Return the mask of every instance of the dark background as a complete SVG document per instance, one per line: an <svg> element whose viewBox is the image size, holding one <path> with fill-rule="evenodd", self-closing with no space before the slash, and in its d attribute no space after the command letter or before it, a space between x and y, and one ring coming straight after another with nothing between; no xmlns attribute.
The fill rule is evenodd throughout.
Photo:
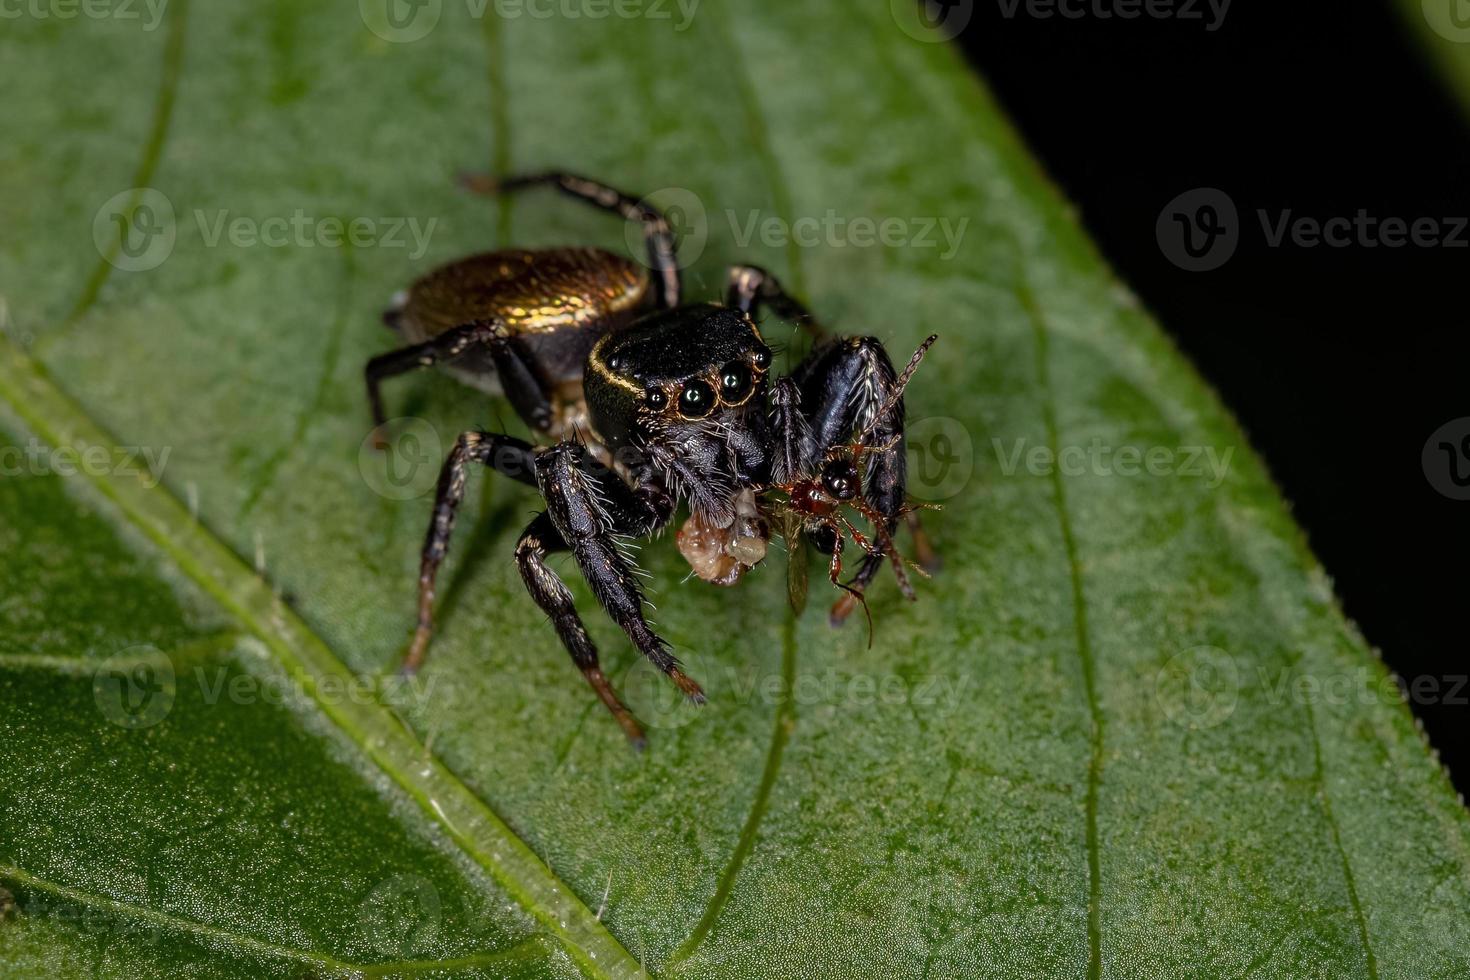
<svg viewBox="0 0 1470 980"><path fill-rule="evenodd" d="M1316 5L1236 0L1214 33L1201 21L1034 18L1023 5L1009 18L999 0L974 0L971 21L957 39L1123 278L1133 287L1233 410L1271 470L1334 582L1347 612L1400 676L1438 678L1440 695L1412 703L1462 793L1470 786L1470 684L1448 700L1455 676L1470 673L1463 651L1470 606L1458 558L1470 549L1470 504L1440 495L1426 478L1420 451L1437 427L1470 413L1470 340L1465 317L1470 248L1269 247L1255 209L1312 216L1443 217L1470 215L1465 188L1470 169L1470 127L1404 13L1385 0ZM1167 260L1156 239L1155 220L1174 196L1199 186L1223 189L1240 210L1240 247L1214 272L1185 272Z"/></svg>

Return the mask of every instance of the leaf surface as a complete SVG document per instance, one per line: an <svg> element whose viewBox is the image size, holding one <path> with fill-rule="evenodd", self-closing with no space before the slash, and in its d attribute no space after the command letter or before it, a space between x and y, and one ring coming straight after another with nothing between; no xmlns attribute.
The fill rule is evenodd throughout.
<svg viewBox="0 0 1470 980"><path fill-rule="evenodd" d="M351 5L176 3L155 32L121 19L15 20L0 39L7 86L0 276L0 443L22 471L0 481L0 876L18 906L0 925L0 962L23 975L206 976L378 973L722 976L1451 977L1470 971L1470 846L1466 816L1380 663L1335 607L1329 584L1234 424L1094 252L980 86L946 46L912 38L881 6L778 2L649 6L636 18L502 16L446 0L426 37L393 44L369 30ZM456 171L554 166L686 202L687 229L708 232L686 282L693 298L718 297L730 262L767 264L842 332L880 336L900 358L932 331L942 339L909 388L916 471L945 508L927 521L946 566L910 606L886 580L871 593L878 636L826 626L826 581L815 576L808 610L793 617L778 561L729 592L691 581L667 538L644 547L660 628L711 696L699 712L674 702L562 564L610 672L652 732L648 752L630 753L522 589L509 552L536 503L523 487L477 475L442 582L439 631L419 688L389 682L408 637L427 498L391 499L359 448L367 432L360 365L392 344L377 317L391 294L437 262L499 244L628 246L618 224L546 194L491 202L455 190ZM427 420L426 468L462 428L503 425L509 409L436 374L391 385L395 411ZM167 198L176 240L165 261L141 272L92 235L104 201L141 186ZM160 487L111 465L69 477L52 464L85 447L168 450ZM317 239L327 219L370 219L374 241L338 248ZM134 728L115 711L148 710L145 694L172 696L166 717ZM232 234L235 220L285 229L280 247ZM860 227L898 219L906 244L867 242Z"/></svg>

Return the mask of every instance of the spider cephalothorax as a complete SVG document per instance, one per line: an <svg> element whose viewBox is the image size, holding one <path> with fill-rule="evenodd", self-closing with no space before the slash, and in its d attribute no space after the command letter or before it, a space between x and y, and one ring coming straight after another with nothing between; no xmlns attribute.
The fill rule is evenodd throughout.
<svg viewBox="0 0 1470 980"><path fill-rule="evenodd" d="M547 504L518 540L516 560L527 589L549 618L574 661L632 740L641 744L643 731L609 684L565 585L544 560L553 551L570 551L601 605L644 655L696 703L705 697L643 616L643 593L622 541L652 535L668 525L682 501L690 510L677 542L696 575L729 586L766 556L772 517L805 533L823 552L840 551L844 534L863 544L866 553L853 579L838 586L859 598L893 548L892 535L905 514L902 392L913 366L899 379L880 343L872 338L822 339L789 377L772 383L773 356L753 316L762 305L821 336L808 312L759 267L733 267L724 303L683 303L672 232L657 209L605 185L569 174L553 173L507 179L469 178L466 185L485 193L545 185L643 224L648 266L593 248L484 253L435 269L397 297L384 319L412 344L369 361L366 374L377 431L385 424L378 384L386 377L438 363L487 391L503 392L522 419L551 444L537 446L506 435L471 430L460 435L442 469L419 576L418 624L404 667L417 670L430 642L437 570L443 561L471 461L537 488ZM874 544L848 522L817 513L819 500L799 496L811 480L871 521ZM839 601L835 621L852 607Z"/></svg>

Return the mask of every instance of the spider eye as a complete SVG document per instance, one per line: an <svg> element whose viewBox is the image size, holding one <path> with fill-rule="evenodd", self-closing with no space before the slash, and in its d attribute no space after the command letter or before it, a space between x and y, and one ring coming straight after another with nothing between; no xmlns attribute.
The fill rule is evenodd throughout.
<svg viewBox="0 0 1470 980"><path fill-rule="evenodd" d="M661 410L667 405L668 399L666 394L660 388L649 388L645 395L646 404L651 408L655 410Z"/></svg>
<svg viewBox="0 0 1470 980"><path fill-rule="evenodd" d="M754 362L757 367L763 370L769 367L772 361L772 353L768 347L761 345L755 349L753 356Z"/></svg>
<svg viewBox="0 0 1470 980"><path fill-rule="evenodd" d="M701 418L709 415L715 405L715 394L710 385L700 380L691 380L685 384L679 399L679 413L686 418Z"/></svg>
<svg viewBox="0 0 1470 980"><path fill-rule="evenodd" d="M855 466L848 459L836 459L829 462L824 466L821 477L824 489L834 498L840 500L848 500L855 496L860 489L860 479Z"/></svg>
<svg viewBox="0 0 1470 980"><path fill-rule="evenodd" d="M727 404L740 404L750 393L752 386L752 378L749 369L742 362L731 362L722 369L720 395Z"/></svg>

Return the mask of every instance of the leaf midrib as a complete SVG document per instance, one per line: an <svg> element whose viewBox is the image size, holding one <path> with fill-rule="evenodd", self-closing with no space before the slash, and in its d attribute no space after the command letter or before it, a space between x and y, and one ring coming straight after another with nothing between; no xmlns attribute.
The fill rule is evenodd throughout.
<svg viewBox="0 0 1470 980"><path fill-rule="evenodd" d="M443 959L406 960L362 963L341 960L326 954L267 942L245 934L139 905L72 888L41 878L12 865L0 865L0 877L93 910L144 921L154 926L225 942L250 953L286 959L322 968L335 973L357 977L414 975L464 967L487 966L521 958L537 948L546 951L546 938L536 935L494 952Z"/></svg>
<svg viewBox="0 0 1470 980"><path fill-rule="evenodd" d="M320 682L345 683L353 677L323 640L272 591L231 548L190 515L184 504L161 484L150 488L138 477L89 473L92 483L120 510L120 515L262 641L338 729L405 791L448 836L558 939L585 972L594 977L645 977L645 970L576 896L491 808L425 747L386 705L320 697ZM115 441L48 377L43 367L0 334L0 397L39 438L55 447L83 452L91 445L114 445Z"/></svg>

